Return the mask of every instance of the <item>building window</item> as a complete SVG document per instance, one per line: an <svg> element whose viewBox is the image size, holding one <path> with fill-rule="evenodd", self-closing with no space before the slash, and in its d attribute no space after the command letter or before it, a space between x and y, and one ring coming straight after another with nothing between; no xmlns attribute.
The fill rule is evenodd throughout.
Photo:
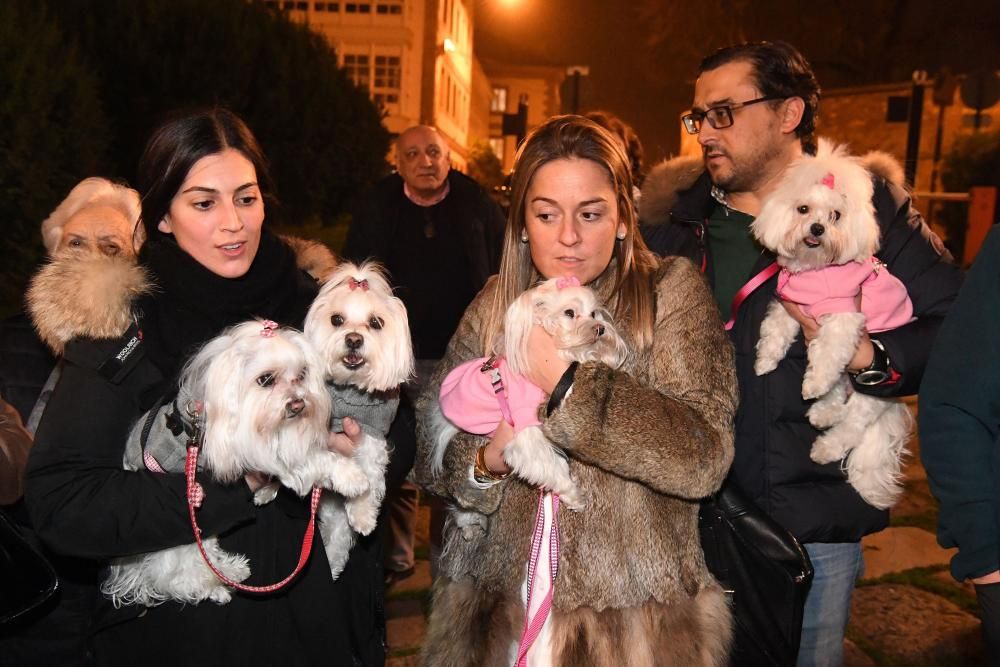
<svg viewBox="0 0 1000 667"><path fill-rule="evenodd" d="M371 14L371 3L346 3L345 6L345 13Z"/></svg>
<svg viewBox="0 0 1000 667"><path fill-rule="evenodd" d="M401 87L401 57L395 56L376 55L375 60L373 94L374 101L382 107L399 103L399 95Z"/></svg>
<svg viewBox="0 0 1000 667"><path fill-rule="evenodd" d="M315 11L320 12L330 12L334 13L339 12L339 2L315 2L314 7Z"/></svg>
<svg viewBox="0 0 1000 667"><path fill-rule="evenodd" d="M492 90L492 96L490 106L490 112L502 113L506 112L507 106L507 99L508 89L505 87L494 87Z"/></svg>
<svg viewBox="0 0 1000 667"><path fill-rule="evenodd" d="M501 163L503 163L504 139L503 137L491 137L489 140L489 144L493 152Z"/></svg>
<svg viewBox="0 0 1000 667"><path fill-rule="evenodd" d="M355 85L367 91L369 87L370 77L370 56L366 54L344 54L343 67L348 77L353 81Z"/></svg>
<svg viewBox="0 0 1000 667"><path fill-rule="evenodd" d="M909 96L893 96L888 96L887 107L886 121L891 123L894 122L907 122L909 118L909 106L910 100Z"/></svg>
<svg viewBox="0 0 1000 667"><path fill-rule="evenodd" d="M376 4L376 13L384 15L401 15L403 7L403 0L382 0Z"/></svg>
<svg viewBox="0 0 1000 667"><path fill-rule="evenodd" d="M294 9L295 5L295 2L291 0L285 0L282 4L282 9L286 11L290 11Z"/></svg>

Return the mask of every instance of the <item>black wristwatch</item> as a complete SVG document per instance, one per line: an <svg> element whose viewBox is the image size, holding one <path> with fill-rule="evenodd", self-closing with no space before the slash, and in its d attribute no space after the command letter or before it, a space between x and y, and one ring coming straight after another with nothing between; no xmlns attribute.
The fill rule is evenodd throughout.
<svg viewBox="0 0 1000 667"><path fill-rule="evenodd" d="M870 339L873 346L873 358L872 362L868 367L855 371L850 372L856 384L864 386L873 386L878 385L890 379L891 375L890 371L891 367L890 359L882 343L876 339Z"/></svg>

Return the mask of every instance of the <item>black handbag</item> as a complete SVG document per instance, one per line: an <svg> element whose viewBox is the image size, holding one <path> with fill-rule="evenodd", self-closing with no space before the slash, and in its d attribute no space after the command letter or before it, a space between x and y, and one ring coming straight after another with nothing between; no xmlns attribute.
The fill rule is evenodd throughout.
<svg viewBox="0 0 1000 667"><path fill-rule="evenodd" d="M707 566L730 598L734 623L733 648L730 661L731 665L794 665L797 657L805 599L813 577L813 569L807 554L795 537L767 515L728 480L718 493L702 502L699 515L700 536Z"/></svg>
<svg viewBox="0 0 1000 667"><path fill-rule="evenodd" d="M58 586L58 581L55 570L45 557L26 539L17 526L4 512L0 510L0 626L13 621L41 605L54 594Z"/></svg>

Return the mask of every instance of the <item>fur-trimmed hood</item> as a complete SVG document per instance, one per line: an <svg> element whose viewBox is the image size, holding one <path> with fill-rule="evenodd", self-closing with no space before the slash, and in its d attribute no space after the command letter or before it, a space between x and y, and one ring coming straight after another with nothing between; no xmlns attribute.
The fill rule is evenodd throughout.
<svg viewBox="0 0 1000 667"><path fill-rule="evenodd" d="M661 224L669 219L669 215L678 201L681 194L698 184L705 171L701 156L679 156L661 162L651 169L644 180L639 208L641 222L645 224ZM902 166L894 156L882 151L871 151L861 157L862 164L874 175L895 186L904 188L904 172Z"/></svg>
<svg viewBox="0 0 1000 667"><path fill-rule="evenodd" d="M128 328L134 319L133 304L136 298L155 289L147 273L133 257L84 254L73 249L56 253L32 278L27 294L28 311L40 336L56 355L61 355L66 343L76 337L100 339L118 337ZM322 243L286 236L280 237L295 251L298 268L321 282L338 263L334 254Z"/></svg>

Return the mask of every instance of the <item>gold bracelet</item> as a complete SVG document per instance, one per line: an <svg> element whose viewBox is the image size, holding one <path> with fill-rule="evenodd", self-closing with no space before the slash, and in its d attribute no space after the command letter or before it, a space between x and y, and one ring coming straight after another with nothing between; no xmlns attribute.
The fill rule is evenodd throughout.
<svg viewBox="0 0 1000 667"><path fill-rule="evenodd" d="M510 473L509 471L501 474L496 473L489 469L485 460L485 453L486 445L478 448L476 455L474 467L474 477L479 481L503 481Z"/></svg>

